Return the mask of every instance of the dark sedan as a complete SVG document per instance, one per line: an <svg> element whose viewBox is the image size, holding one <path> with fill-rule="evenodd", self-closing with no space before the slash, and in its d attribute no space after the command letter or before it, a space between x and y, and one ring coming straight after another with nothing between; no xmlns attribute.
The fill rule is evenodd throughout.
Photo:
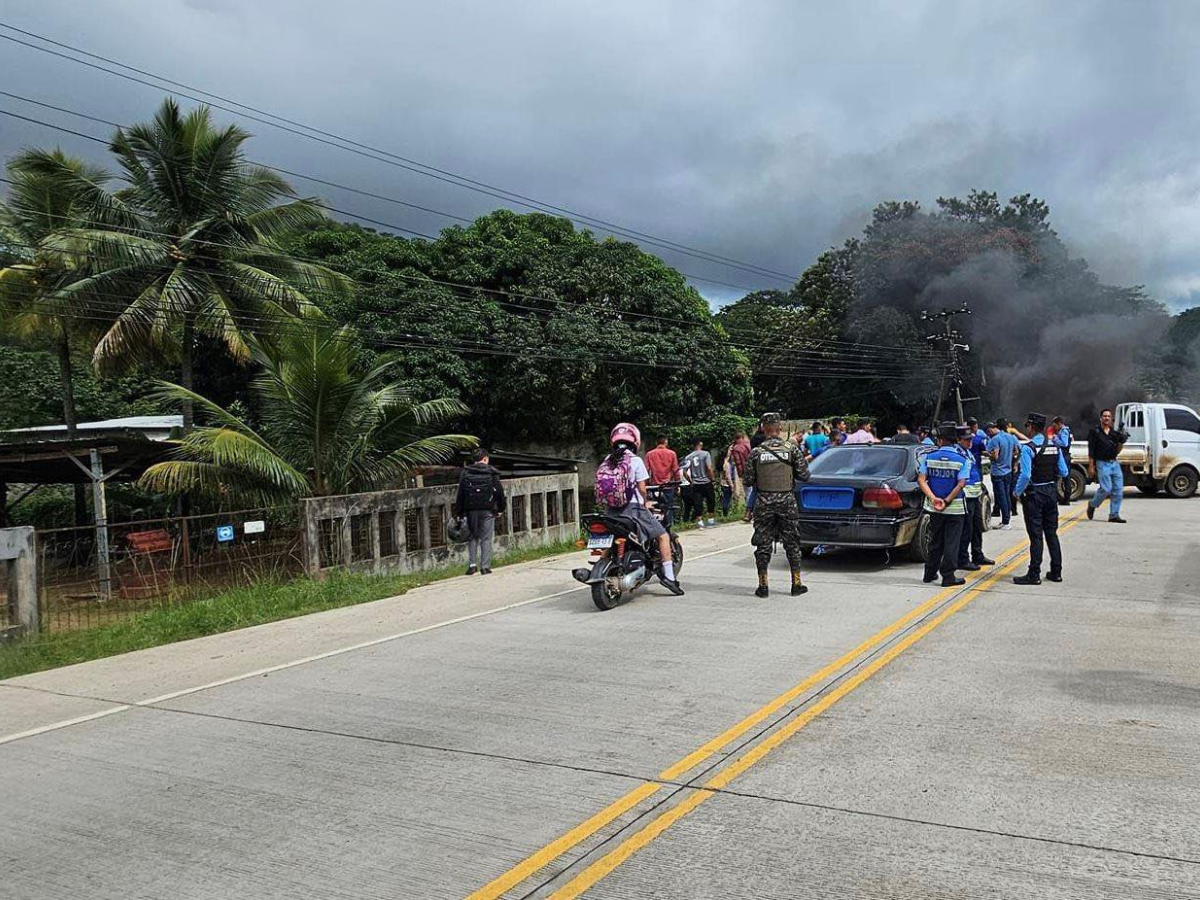
<svg viewBox="0 0 1200 900"><path fill-rule="evenodd" d="M917 461L920 454L928 451L928 446L875 444L839 446L828 449L810 463L811 478L797 492L800 514L800 535L806 556L816 547L889 549L906 547L914 559L924 561L928 547L928 523L923 511L923 499L917 480ZM990 499L985 492L982 512L985 530L990 522Z"/></svg>

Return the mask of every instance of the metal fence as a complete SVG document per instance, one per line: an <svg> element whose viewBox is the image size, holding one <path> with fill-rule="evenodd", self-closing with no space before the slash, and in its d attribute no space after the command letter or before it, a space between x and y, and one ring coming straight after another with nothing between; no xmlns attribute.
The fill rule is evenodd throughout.
<svg viewBox="0 0 1200 900"><path fill-rule="evenodd" d="M54 632L98 625L149 609L180 604L228 588L266 579L292 576L303 571L299 511L292 506L107 524L103 529L92 526L45 529L36 532L42 628Z"/></svg>
<svg viewBox="0 0 1200 900"><path fill-rule="evenodd" d="M334 568L378 573L412 571L453 561L464 555L465 545L450 545L445 534L456 486L446 485L334 497L309 498L298 505L114 523L108 525L39 529L34 538L40 629L59 632L105 624L147 610L184 604L232 587L295 576L306 571L318 576ZM576 474L506 479L507 513L496 522L496 549L549 545L578 535L579 498ZM10 609L6 563L0 559L0 637L18 623Z"/></svg>

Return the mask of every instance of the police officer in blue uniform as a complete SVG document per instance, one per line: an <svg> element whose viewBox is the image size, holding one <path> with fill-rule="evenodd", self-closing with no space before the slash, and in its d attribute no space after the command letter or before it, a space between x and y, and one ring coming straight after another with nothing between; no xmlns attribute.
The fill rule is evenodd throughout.
<svg viewBox="0 0 1200 900"><path fill-rule="evenodd" d="M1043 558L1043 543L1049 551L1050 563L1047 579L1054 582L1062 582L1062 554L1058 534L1058 504L1057 489L1058 479L1068 477L1069 471L1063 449L1045 436L1046 416L1032 412L1027 416L1026 433L1031 440L1021 448L1020 469L1015 492L1021 499L1024 519L1030 542L1030 559L1029 570L1025 575L1014 577L1013 582L1019 585L1041 585L1041 569Z"/></svg>
<svg viewBox="0 0 1200 900"><path fill-rule="evenodd" d="M967 426L959 427L957 434L959 451L971 462L970 474L963 492L966 511L958 552L958 570L977 571L983 566L995 565L993 560L985 556L983 549L983 527L982 504L983 484L981 458L975 451L977 440L976 430L969 421Z"/></svg>
<svg viewBox="0 0 1200 900"><path fill-rule="evenodd" d="M942 576L942 585L946 587L964 584L966 579L958 577L956 572L961 536L966 514L963 492L970 475L970 461L961 454L956 446L956 426L952 423L943 423L937 430L937 448L920 456L918 463L918 482L925 497L924 508L929 517L931 539L929 553L925 563L924 582L929 583L935 580L939 571Z"/></svg>

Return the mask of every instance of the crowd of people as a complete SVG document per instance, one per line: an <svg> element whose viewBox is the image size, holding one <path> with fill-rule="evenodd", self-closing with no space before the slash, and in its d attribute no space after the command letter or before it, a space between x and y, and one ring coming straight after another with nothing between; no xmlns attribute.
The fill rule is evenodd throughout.
<svg viewBox="0 0 1200 900"><path fill-rule="evenodd" d="M914 433L902 423L891 437L880 439L871 419L815 421L799 432L786 430L778 413L766 413L753 436L740 431L716 459L698 438L681 460L665 434L640 458L641 434L628 422L615 427L610 437L613 449L600 468L626 466L633 487L619 511L636 517L647 538L658 544L661 563L658 579L676 595L683 592L674 574L669 537L678 500L682 500L683 516L702 528L714 526L718 498L723 515L729 515L735 501L744 501L747 521L753 521L759 597L768 596L767 570L775 542L782 542L791 567L793 596L808 591L801 581L797 493L809 476L808 465L835 446L868 444L925 445L929 450L919 454L917 479L930 521L930 544L923 577L926 583L940 579L944 587L965 584L958 571L973 571L995 564L983 550L983 477L989 469L993 512L1006 531L1019 501L1030 540L1029 571L1013 579L1016 584L1040 584L1044 552L1050 556L1047 580L1062 581L1062 554L1057 535L1059 505L1070 505L1070 452L1074 434L1063 418L1029 413L1023 434L1005 417L981 424L975 419L918 427ZM463 470L452 511L469 545L469 573L490 574L494 518L504 511L504 490L485 450L477 450L472 464ZM1118 457L1127 436L1114 427L1112 411L1106 409L1088 436L1088 473L1100 486L1086 509L1089 520L1105 498L1110 500L1109 522L1120 523L1123 477ZM656 488L662 520L647 510L648 488Z"/></svg>

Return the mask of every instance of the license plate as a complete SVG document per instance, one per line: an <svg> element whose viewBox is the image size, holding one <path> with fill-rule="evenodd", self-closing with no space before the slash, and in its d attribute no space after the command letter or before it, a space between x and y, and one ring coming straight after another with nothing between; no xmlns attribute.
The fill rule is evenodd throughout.
<svg viewBox="0 0 1200 900"><path fill-rule="evenodd" d="M854 488L824 488L808 487L801 490L801 499L804 507L810 509L833 510L848 510L853 506L854 494Z"/></svg>
<svg viewBox="0 0 1200 900"><path fill-rule="evenodd" d="M612 534L606 535L594 535L589 537L587 544L587 549L606 549L612 546L614 538Z"/></svg>

